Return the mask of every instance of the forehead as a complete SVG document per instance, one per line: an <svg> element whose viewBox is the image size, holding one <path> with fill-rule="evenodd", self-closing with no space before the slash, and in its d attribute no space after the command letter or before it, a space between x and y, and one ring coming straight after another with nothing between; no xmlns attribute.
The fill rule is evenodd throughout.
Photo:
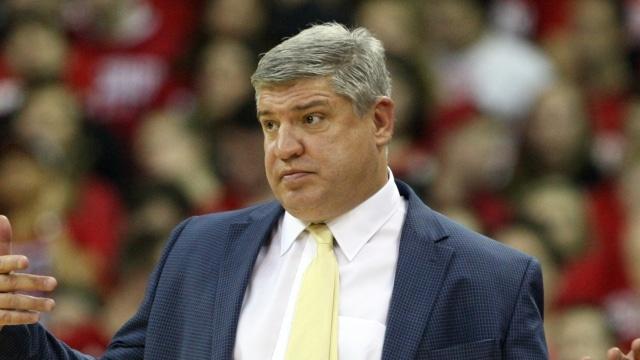
<svg viewBox="0 0 640 360"><path fill-rule="evenodd" d="M269 85L265 85L257 89L257 104L258 114L268 111L283 110L294 108L302 103L320 101L332 102L341 97L335 91L328 78L319 77L317 78L303 79L281 84Z"/></svg>

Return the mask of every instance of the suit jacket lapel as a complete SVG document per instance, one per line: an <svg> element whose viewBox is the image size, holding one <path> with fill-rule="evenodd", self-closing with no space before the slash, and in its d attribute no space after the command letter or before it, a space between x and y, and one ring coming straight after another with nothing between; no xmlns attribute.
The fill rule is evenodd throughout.
<svg viewBox="0 0 640 360"><path fill-rule="evenodd" d="M232 359L238 320L244 296L252 271L257 256L263 243L269 239L272 230L283 211L279 204L274 202L256 209L246 220L230 224L227 243L220 268L214 308L216 324L212 324L213 331L212 359Z"/></svg>
<svg viewBox="0 0 640 360"><path fill-rule="evenodd" d="M423 204L408 186L398 181L398 187L403 197L408 198L408 206L407 213L401 236L400 246L393 291L388 316L382 358L387 360L394 359L413 359L426 326L432 307L441 287L453 250L447 247L438 245L437 242L447 237L447 233L439 222L435 213Z"/></svg>
<svg viewBox="0 0 640 360"><path fill-rule="evenodd" d="M408 201L407 213L401 236L399 254L393 290L388 316L382 359L412 359L423 334L432 307L446 273L446 267L453 253L451 249L435 244L440 240L446 238L447 234L437 219L436 214L424 205L407 185L397 182L398 187L401 193ZM259 208L245 220L230 224L227 242L220 268L214 310L217 323L213 325L212 359L232 360L238 320L244 296L256 258L262 245L268 240L272 229L284 210L275 202Z"/></svg>

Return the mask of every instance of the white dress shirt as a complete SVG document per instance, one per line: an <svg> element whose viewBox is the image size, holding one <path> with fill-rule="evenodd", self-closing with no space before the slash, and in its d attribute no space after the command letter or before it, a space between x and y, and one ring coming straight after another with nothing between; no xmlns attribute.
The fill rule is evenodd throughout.
<svg viewBox="0 0 640 360"><path fill-rule="evenodd" d="M401 231L407 207L406 201L400 195L389 169L389 180L380 190L355 208L327 223L336 241L334 249L339 267L340 279L338 346L340 358L352 360L367 359L380 359L386 327L386 319L393 287ZM271 241L263 246L257 258L249 285L246 291L238 325L234 355L234 359L284 359L286 351L298 293L303 274L316 254L316 245L305 228L308 224L285 212L272 234Z"/></svg>

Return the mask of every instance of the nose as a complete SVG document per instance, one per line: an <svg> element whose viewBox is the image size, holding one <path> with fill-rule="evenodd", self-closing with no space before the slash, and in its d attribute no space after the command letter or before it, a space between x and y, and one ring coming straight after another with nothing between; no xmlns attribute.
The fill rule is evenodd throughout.
<svg viewBox="0 0 640 360"><path fill-rule="evenodd" d="M277 157L283 160L287 160L301 155L304 149L303 145L299 136L294 129L288 126L284 125L279 129L277 138L276 145L275 153Z"/></svg>

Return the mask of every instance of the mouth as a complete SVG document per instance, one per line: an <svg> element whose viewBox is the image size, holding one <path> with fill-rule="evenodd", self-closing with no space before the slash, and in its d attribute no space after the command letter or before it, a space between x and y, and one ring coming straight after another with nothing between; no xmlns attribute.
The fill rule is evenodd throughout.
<svg viewBox="0 0 640 360"><path fill-rule="evenodd" d="M288 170L280 172L280 177L283 182L290 182L300 180L312 174L311 172L300 170Z"/></svg>

